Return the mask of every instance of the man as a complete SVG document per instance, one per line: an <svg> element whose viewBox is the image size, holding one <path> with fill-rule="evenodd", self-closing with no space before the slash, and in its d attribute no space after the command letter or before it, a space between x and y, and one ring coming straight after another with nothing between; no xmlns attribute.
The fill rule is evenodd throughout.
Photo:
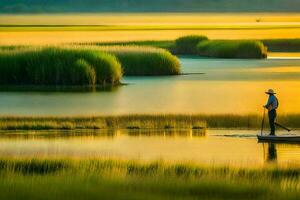
<svg viewBox="0 0 300 200"><path fill-rule="evenodd" d="M269 97L267 103L264 107L267 109L268 109L268 113L270 129L271 129L270 135L275 135L275 121L277 113L276 114L276 109L277 109L279 104L278 101L278 100L275 95L276 94L273 89L270 89L266 92L265 93L269 95Z"/></svg>

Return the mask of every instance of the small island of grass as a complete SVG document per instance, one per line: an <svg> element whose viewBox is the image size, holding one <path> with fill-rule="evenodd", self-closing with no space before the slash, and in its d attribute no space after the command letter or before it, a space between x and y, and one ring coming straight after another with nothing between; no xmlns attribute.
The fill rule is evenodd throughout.
<svg viewBox="0 0 300 200"><path fill-rule="evenodd" d="M0 52L0 85L52 85L56 86L69 85L103 85L108 84L115 85L119 83L122 76L122 71L120 63L115 56L102 52L90 49L86 49L51 47L34 47L30 48L22 48L11 50L4 50Z"/></svg>
<svg viewBox="0 0 300 200"><path fill-rule="evenodd" d="M69 86L67 85L79 86L118 85L123 75L139 76L152 75L175 75L180 74L180 64L178 59L166 50L152 47L114 46L100 47L90 46L62 45L61 46L45 47L20 46L18 47L2 47L0 53L0 85L13 85L17 86L21 85L42 86Z"/></svg>

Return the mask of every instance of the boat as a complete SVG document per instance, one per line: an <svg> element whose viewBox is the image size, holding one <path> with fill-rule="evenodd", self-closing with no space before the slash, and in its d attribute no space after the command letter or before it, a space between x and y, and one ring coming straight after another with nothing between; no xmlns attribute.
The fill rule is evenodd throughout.
<svg viewBox="0 0 300 200"><path fill-rule="evenodd" d="M300 143L300 135L274 135L276 136L268 135L257 135L258 141L261 142L277 142L281 143L279 142L294 143Z"/></svg>

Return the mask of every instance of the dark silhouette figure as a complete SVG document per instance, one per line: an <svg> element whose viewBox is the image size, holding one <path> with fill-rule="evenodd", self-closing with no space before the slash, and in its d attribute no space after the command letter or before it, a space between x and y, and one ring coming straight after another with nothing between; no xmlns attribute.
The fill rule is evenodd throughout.
<svg viewBox="0 0 300 200"><path fill-rule="evenodd" d="M275 121L277 114L276 109L277 109L279 104L278 101L277 97L274 95L276 94L273 89L270 89L266 92L265 93L269 95L269 97L267 103L264 107L269 110L268 111L269 123L271 131L270 130L270 135L275 135Z"/></svg>

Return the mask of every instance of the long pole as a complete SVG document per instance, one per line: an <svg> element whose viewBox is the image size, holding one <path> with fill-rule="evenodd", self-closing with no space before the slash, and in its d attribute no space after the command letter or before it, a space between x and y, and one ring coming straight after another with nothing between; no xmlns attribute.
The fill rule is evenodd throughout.
<svg viewBox="0 0 300 200"><path fill-rule="evenodd" d="M261 135L263 135L263 131L265 118L265 107L263 110L263 114L261 128Z"/></svg>
<svg viewBox="0 0 300 200"><path fill-rule="evenodd" d="M283 129L288 131L289 132L292 130L288 128L276 122L275 121L275 125L282 128Z"/></svg>

